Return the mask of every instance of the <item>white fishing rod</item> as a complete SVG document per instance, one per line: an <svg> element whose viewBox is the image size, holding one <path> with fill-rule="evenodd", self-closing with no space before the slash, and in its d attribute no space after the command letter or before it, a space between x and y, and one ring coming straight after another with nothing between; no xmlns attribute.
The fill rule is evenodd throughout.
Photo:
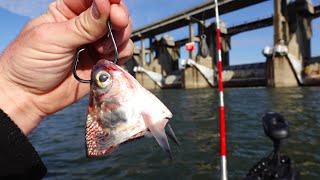
<svg viewBox="0 0 320 180"><path fill-rule="evenodd" d="M227 167L226 148L226 137L225 120L224 101L222 74L222 62L221 49L220 30L219 10L218 9L218 2L219 1L215 0L215 7L216 27L217 49L218 51L218 77L219 87L220 107L220 146L221 166L221 180L226 180L228 179L227 172Z"/></svg>

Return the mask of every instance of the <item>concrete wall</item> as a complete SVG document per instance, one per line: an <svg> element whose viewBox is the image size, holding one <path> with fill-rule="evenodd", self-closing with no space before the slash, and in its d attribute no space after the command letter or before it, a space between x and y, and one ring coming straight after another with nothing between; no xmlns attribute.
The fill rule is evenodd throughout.
<svg viewBox="0 0 320 180"><path fill-rule="evenodd" d="M230 66L224 67L223 76L223 81L225 86L228 87L237 87L258 86L266 86L266 64L264 63L255 63L253 64L240 65Z"/></svg>
<svg viewBox="0 0 320 180"><path fill-rule="evenodd" d="M145 88L149 90L161 89L160 88L154 81L153 81L144 73L136 73L136 76L135 77L140 84Z"/></svg>
<svg viewBox="0 0 320 180"><path fill-rule="evenodd" d="M153 71L161 74L164 76L175 74L178 69L178 60L180 55L180 51L179 49L175 47L175 42L173 38L169 36L165 35L166 36L162 36L160 39L156 39L153 43L153 47L155 47L156 56L154 59L146 68Z"/></svg>
<svg viewBox="0 0 320 180"><path fill-rule="evenodd" d="M194 67L189 67L191 66L185 68L182 73L182 87L186 89L204 88L208 88L211 87L211 86L201 73ZM211 57L209 56L208 56L205 58L202 57L198 55L197 58L197 63L212 69L213 65L213 61Z"/></svg>
<svg viewBox="0 0 320 180"><path fill-rule="evenodd" d="M318 57L312 58L306 65L305 63L304 74L304 79L305 85L320 85L320 56Z"/></svg>
<svg viewBox="0 0 320 180"><path fill-rule="evenodd" d="M231 49L230 37L228 34L227 29L224 23L222 21L220 24L220 30L221 40L220 38L221 44L221 56L223 60L223 66L228 66L229 64L229 52ZM215 23L211 23L208 27L205 27L204 32L206 36L206 40L209 50L209 55L212 57L216 57L217 51L217 40L215 31L212 31L216 29L216 25ZM216 64L216 63L217 62L213 63Z"/></svg>
<svg viewBox="0 0 320 180"><path fill-rule="evenodd" d="M135 77L142 86L149 90L156 89L160 89L159 85L155 82L147 75L141 72L134 72L133 70L135 66L139 66L147 71L151 71L158 74L163 76L162 88L168 88L175 87L173 88L181 87L180 79L181 77L181 73L178 69L178 60L180 55L179 49L175 47L175 43L172 37L168 36L163 36L160 38L155 40L151 43L151 47L148 49L142 50L136 47L135 47L133 56L124 66L127 70L131 74ZM146 55L150 55L150 62L144 62L146 58L145 57ZM156 57L151 56L155 50L156 54ZM177 80L180 83L177 86Z"/></svg>

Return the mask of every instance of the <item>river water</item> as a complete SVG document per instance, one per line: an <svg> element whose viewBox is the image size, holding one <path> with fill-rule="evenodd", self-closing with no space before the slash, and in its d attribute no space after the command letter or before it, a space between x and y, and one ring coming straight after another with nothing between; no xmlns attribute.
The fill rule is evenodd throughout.
<svg viewBox="0 0 320 180"><path fill-rule="evenodd" d="M170 161L154 139L147 138L121 145L119 149L110 156L92 159L87 159L85 155L84 137L85 133L85 119L87 108L87 97L63 110L45 119L39 127L30 135L30 139L42 158L48 169L48 173L45 179L149 179L155 180L170 179L219 179L220 171L219 142L219 113L218 91L214 89L202 89L198 90L161 90L152 92L172 111L174 117L169 121L182 145L179 149L171 140L171 147L173 151L174 160ZM242 179L253 165L260 159L268 155L272 149L272 142L264 134L262 127L261 118L266 111L275 111L281 113L289 122L291 136L284 144L282 152L291 157L303 180L320 179L320 87L276 88L225 88L225 104L226 112L228 167L229 179Z"/></svg>

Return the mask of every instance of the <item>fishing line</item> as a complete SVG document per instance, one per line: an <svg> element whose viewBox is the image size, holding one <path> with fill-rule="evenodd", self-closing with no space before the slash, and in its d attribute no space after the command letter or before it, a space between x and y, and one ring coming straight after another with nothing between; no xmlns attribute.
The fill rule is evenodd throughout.
<svg viewBox="0 0 320 180"><path fill-rule="evenodd" d="M111 37L111 39L114 49L114 64L117 64L118 60L118 51L115 39L114 38L112 31L111 21L109 19L107 22L108 32L108 33L107 37ZM79 57L81 52L85 50L85 48L80 48L77 52L74 65L73 68L73 75L79 82L84 83L91 83L91 80L85 80L81 78L77 75L77 69L79 62Z"/></svg>
<svg viewBox="0 0 320 180"><path fill-rule="evenodd" d="M118 60L118 51L117 47L112 31L111 21L109 19L107 23L108 29L108 38L110 35L114 49L114 64L117 64Z"/></svg>

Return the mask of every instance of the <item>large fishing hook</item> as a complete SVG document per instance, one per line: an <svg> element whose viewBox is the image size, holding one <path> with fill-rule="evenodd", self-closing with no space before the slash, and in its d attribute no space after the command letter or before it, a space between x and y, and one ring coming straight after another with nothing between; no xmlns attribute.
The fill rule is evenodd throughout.
<svg viewBox="0 0 320 180"><path fill-rule="evenodd" d="M91 83L91 80L85 80L81 78L78 76L76 70L77 72L77 65L78 67L80 53L86 49L84 48L80 48L77 52L74 65L73 68L73 74L76 80L77 79L79 82L84 83ZM110 35L111 39L114 49L114 63L117 64L118 60L118 51L116 43L111 29L112 29L111 25L111 21L109 19L107 22L108 32L108 36L107 34L108 38Z"/></svg>

